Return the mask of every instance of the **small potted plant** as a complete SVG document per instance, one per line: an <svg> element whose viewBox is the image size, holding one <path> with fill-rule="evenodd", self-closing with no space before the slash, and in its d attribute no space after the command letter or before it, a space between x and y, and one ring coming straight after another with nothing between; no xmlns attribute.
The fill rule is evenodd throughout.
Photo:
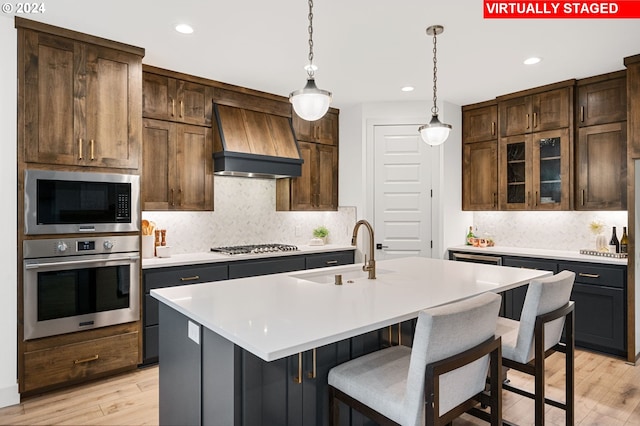
<svg viewBox="0 0 640 426"><path fill-rule="evenodd" d="M326 237L327 237L329 233L328 229L324 226L318 226L313 230L313 234L314 238L311 240L310 245L324 245L326 242Z"/></svg>

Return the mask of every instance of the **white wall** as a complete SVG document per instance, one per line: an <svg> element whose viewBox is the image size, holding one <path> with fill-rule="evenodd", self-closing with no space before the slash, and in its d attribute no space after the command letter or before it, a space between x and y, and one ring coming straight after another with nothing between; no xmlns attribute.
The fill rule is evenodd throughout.
<svg viewBox="0 0 640 426"><path fill-rule="evenodd" d="M16 105L17 93L17 32L14 27L13 19L0 14L0 50L2 57L0 64L0 121L2 154L0 158L0 192L4 197L5 209L2 215L2 223L4 224L2 244L0 248L0 341L2 345L0 352L0 407L19 403L17 380L17 302L17 234L16 230L17 216L17 137L16 133L17 113Z"/></svg>

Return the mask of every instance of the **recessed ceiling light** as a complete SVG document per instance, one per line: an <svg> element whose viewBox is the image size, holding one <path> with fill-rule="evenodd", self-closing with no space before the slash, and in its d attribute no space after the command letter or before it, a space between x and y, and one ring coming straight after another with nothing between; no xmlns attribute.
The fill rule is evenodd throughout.
<svg viewBox="0 0 640 426"><path fill-rule="evenodd" d="M404 92L410 92L414 90L414 87L410 86L405 86L400 89Z"/></svg>
<svg viewBox="0 0 640 426"><path fill-rule="evenodd" d="M185 34L190 34L194 32L194 30L190 25L186 24L179 24L175 26L175 30L180 33Z"/></svg>
<svg viewBox="0 0 640 426"><path fill-rule="evenodd" d="M539 63L542 59L543 58L537 57L529 57L522 62L527 65L531 65Z"/></svg>

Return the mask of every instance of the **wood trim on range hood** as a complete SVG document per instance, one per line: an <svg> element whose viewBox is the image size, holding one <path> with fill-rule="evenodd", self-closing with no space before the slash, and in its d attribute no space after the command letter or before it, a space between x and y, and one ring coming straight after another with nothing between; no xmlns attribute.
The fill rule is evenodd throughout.
<svg viewBox="0 0 640 426"><path fill-rule="evenodd" d="M274 178L301 177L302 159L289 117L227 105L214 103L214 174L247 177Z"/></svg>

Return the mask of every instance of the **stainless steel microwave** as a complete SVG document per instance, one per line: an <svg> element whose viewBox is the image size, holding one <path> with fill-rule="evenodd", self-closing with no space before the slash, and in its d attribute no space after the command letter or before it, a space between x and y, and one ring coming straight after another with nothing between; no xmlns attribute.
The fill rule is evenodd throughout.
<svg viewBox="0 0 640 426"><path fill-rule="evenodd" d="M72 172L37 170L26 170L24 188L24 230L26 235L47 234L67 234L93 232L107 232L111 233L139 231L140 187L140 178L136 175L83 172Z"/></svg>

